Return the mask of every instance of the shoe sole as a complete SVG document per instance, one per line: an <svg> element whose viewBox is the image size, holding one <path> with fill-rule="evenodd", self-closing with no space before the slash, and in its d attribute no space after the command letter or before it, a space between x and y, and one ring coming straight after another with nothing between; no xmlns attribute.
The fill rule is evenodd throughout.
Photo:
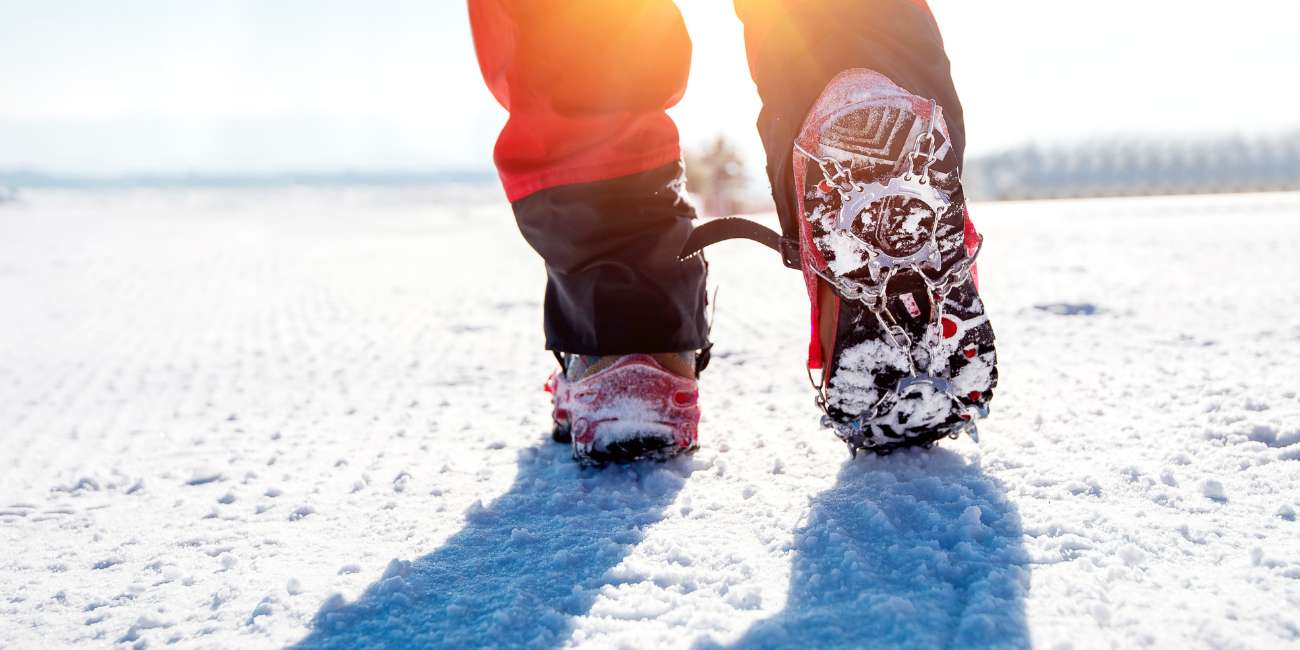
<svg viewBox="0 0 1300 650"><path fill-rule="evenodd" d="M927 180L948 195L952 204L938 216L915 199L888 199L864 205L849 221L841 212L843 196L827 183L817 164L806 164L802 180L803 213L810 240L824 263L819 271L835 286L847 279L847 286L873 285L888 272L873 276L869 262L873 254L882 252L894 259L911 258L933 241L941 258L938 267L902 267L884 286L881 319L861 300L839 297L835 342L824 381L825 423L853 449L885 454L906 447L927 446L972 428L974 418L985 413L997 382L994 336L972 276L948 290L942 299L943 318L931 325L932 294L925 277L935 281L968 258L965 206L954 164L950 174L937 165ZM869 101L840 108L815 135L816 144L831 154L848 155L853 181L882 184L897 176L920 114L896 100L888 102ZM907 334L899 344L892 342L885 325L895 325Z"/></svg>
<svg viewBox="0 0 1300 650"><path fill-rule="evenodd" d="M600 467L610 464L626 464L644 461L663 462L681 455L693 453L698 449L698 445L682 448L672 441L657 437L643 436L631 440L612 444L602 452L583 452L575 446L573 450L573 459L584 466ZM557 423L552 430L552 438L554 442L573 446L571 427L566 423Z"/></svg>
<svg viewBox="0 0 1300 650"><path fill-rule="evenodd" d="M664 462L677 457L693 453L698 447L680 447L673 441L652 437L642 437L612 444L600 451L581 452L575 447L573 457L576 462L587 467L601 467L611 464L627 464L641 462Z"/></svg>

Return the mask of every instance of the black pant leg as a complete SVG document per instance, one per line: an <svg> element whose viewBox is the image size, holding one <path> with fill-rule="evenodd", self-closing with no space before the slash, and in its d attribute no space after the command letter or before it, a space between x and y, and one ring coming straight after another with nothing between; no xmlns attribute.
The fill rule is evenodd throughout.
<svg viewBox="0 0 1300 650"><path fill-rule="evenodd" d="M636 174L603 181L561 186L540 191L512 203L518 225L526 240L544 259L548 276L544 309L546 348L564 352L598 355L698 350L707 346L706 297L706 262L699 256L682 262L676 258L692 228L695 211L685 197L680 162Z"/></svg>

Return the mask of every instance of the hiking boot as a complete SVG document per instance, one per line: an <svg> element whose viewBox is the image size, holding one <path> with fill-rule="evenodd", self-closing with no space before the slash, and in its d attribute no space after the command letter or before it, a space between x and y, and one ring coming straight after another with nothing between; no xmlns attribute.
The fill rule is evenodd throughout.
<svg viewBox="0 0 1300 650"><path fill-rule="evenodd" d="M586 466L629 462L646 459L663 460L697 448L697 430L700 417L695 353L674 354L636 354L599 357L567 354L561 356L563 367L551 376L546 387L553 397L554 440L571 443L575 459Z"/></svg>
<svg viewBox="0 0 1300 650"><path fill-rule="evenodd" d="M997 379L993 332L977 290L974 261L982 242L968 219L957 165L941 109L932 100L912 95L879 73L855 68L833 78L807 116L795 146L794 173L799 209L801 263L812 303L814 329L808 368L822 368L817 400L825 414L822 421L853 449L884 453L903 447L924 446L965 431L976 437L974 419L986 415Z"/></svg>

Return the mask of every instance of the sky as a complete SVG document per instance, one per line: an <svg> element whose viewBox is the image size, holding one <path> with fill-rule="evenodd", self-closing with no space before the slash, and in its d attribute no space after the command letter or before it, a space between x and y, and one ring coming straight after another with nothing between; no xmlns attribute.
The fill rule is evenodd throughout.
<svg viewBox="0 0 1300 650"><path fill-rule="evenodd" d="M506 116L481 83L463 2L455 0L290 0L266 1L125 0L121 2L0 0L0 168L89 175L194 173L255 174L286 172L490 170L492 143ZM1080 142L1110 134L1179 137L1208 133L1264 133L1276 128L1300 128L1300 85L1294 82L1300 62L1300 2L1281 0L1189 3L1166 0L1095 0L1088 2L930 0L942 28L967 117L970 154L978 155L1030 143ZM685 99L673 112L688 147L725 134L753 159L761 158L753 124L760 106L745 65L740 25L726 0L679 0L695 43L692 79Z"/></svg>

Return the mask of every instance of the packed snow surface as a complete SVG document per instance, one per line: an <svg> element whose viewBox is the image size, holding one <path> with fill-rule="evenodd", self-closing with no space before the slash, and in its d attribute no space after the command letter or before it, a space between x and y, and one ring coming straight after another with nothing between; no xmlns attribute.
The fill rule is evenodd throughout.
<svg viewBox="0 0 1300 650"><path fill-rule="evenodd" d="M504 201L478 205L419 192L25 194L0 217L0 647L106 646L265 647L1027 647L1297 647L1300 631L1300 195L976 205L972 211L987 240L980 267L983 295L998 335L1001 381L980 441L945 441L939 449L853 459L819 420L802 367L807 315L800 278L764 249L734 242L710 250L717 301L715 361L702 380L701 451L673 462L584 471L548 438L548 400L541 387L554 361L541 348L542 265L518 236Z"/></svg>

